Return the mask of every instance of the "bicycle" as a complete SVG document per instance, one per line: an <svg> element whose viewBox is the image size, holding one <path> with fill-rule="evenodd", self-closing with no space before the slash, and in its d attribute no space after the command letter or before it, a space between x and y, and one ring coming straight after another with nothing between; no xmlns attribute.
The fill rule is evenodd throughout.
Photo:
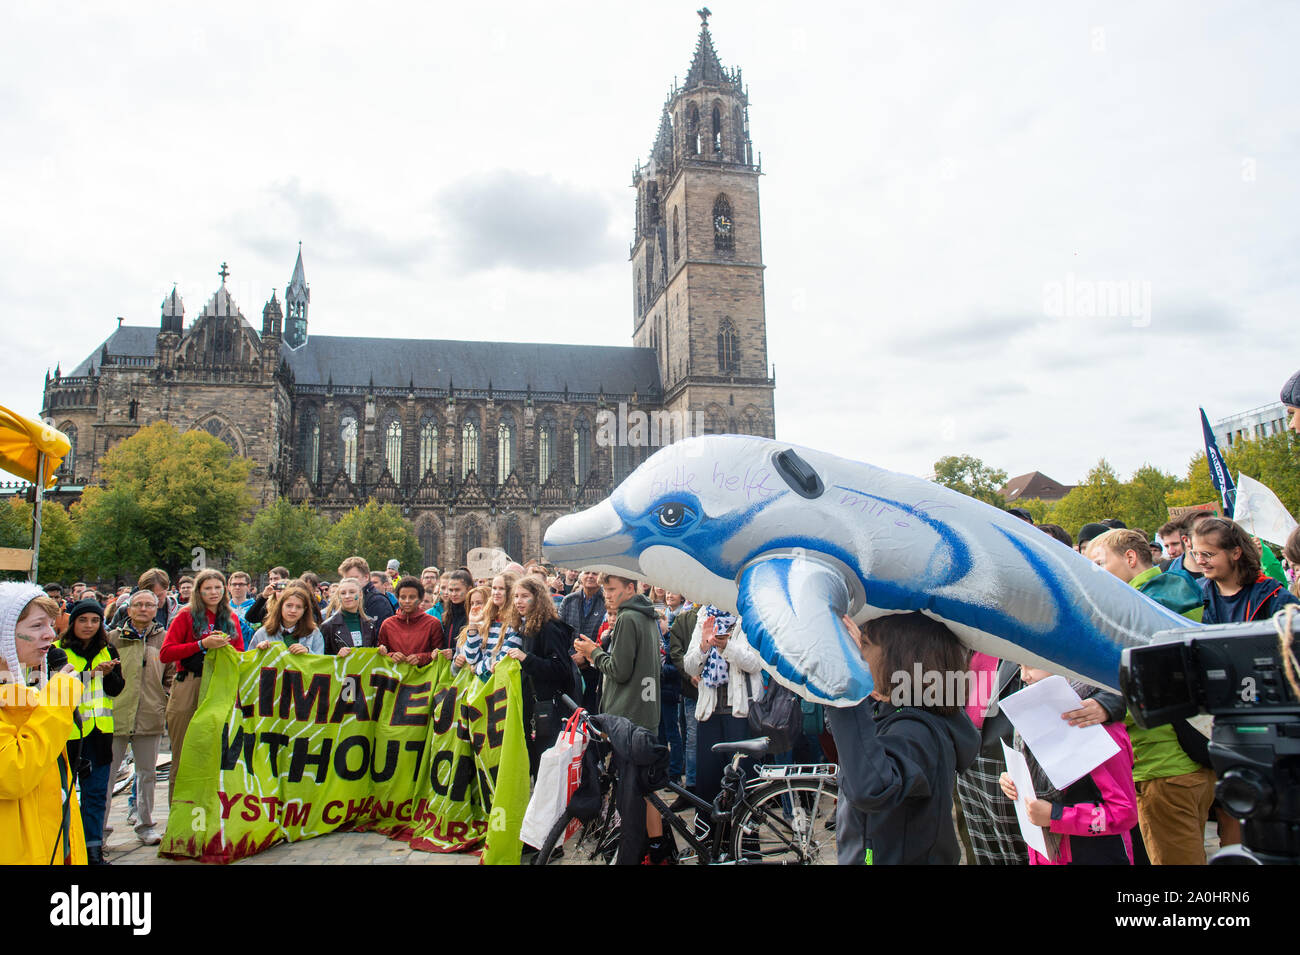
<svg viewBox="0 0 1300 955"><path fill-rule="evenodd" d="M765 737L713 745L712 751L734 755L724 772L721 791L711 804L671 781L667 787L696 811L696 828L688 824L654 792L645 797L660 812L666 826L682 837L688 847L678 861L695 861L702 865L763 864L835 864L834 821L838 789L836 781L837 767L832 764L800 764L757 767L757 776L746 783L741 767L744 758L760 758L768 753L769 739ZM577 821L568 808L550 831L532 864L613 864L618 851L621 828L616 806L617 775L608 759L600 767L600 809L590 820ZM584 711L581 721L590 738L603 743L607 738ZM566 830L575 820L578 824L572 836L565 840ZM579 709L567 696L563 701L573 709ZM707 826L697 828L702 818Z"/></svg>

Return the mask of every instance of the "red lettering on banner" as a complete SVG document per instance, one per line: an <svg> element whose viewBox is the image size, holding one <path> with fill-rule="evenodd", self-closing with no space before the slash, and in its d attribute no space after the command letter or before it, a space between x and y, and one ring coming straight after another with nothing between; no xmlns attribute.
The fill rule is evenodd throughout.
<svg viewBox="0 0 1300 955"><path fill-rule="evenodd" d="M280 803L279 797L262 797L260 801L267 807L266 816L269 820L274 820L278 818Z"/></svg>
<svg viewBox="0 0 1300 955"><path fill-rule="evenodd" d="M311 803L298 804L294 802L287 802L283 804L284 815L282 824L286 826L302 826L306 824L310 813Z"/></svg>
<svg viewBox="0 0 1300 955"><path fill-rule="evenodd" d="M405 800L397 806L396 817L399 821L406 822L411 822L411 817L410 812L411 800Z"/></svg>
<svg viewBox="0 0 1300 955"><path fill-rule="evenodd" d="M244 798L244 809L241 813L240 817L243 821L248 822L256 821L261 815L260 807L257 796L248 793Z"/></svg>
<svg viewBox="0 0 1300 955"><path fill-rule="evenodd" d="M221 803L221 818L224 820L229 818L231 807L240 801L240 795L229 796L225 793L219 790L217 794Z"/></svg>
<svg viewBox="0 0 1300 955"><path fill-rule="evenodd" d="M447 824L447 837L448 841L455 842L464 840L467 836L469 827L465 822L459 821L454 821Z"/></svg>
<svg viewBox="0 0 1300 955"><path fill-rule="evenodd" d="M366 815L373 801L374 796L367 796L360 800L349 800L345 820L349 822L359 817Z"/></svg>
<svg viewBox="0 0 1300 955"><path fill-rule="evenodd" d="M321 817L323 822L329 825L337 825L343 821L342 817L336 818L331 818L331 810L335 808L342 809L344 805L342 801L334 800L327 803L323 808Z"/></svg>

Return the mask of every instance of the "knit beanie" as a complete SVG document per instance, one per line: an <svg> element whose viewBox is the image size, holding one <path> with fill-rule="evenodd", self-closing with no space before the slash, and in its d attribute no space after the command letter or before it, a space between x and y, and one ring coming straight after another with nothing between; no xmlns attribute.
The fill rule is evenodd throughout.
<svg viewBox="0 0 1300 955"><path fill-rule="evenodd" d="M22 611L30 601L38 597L46 596L44 591L34 584L18 582L1 582L0 587L0 651L11 674L21 680L24 670L17 656L15 628Z"/></svg>
<svg viewBox="0 0 1300 955"><path fill-rule="evenodd" d="M69 610L68 623L68 633L73 632L73 626L78 617L87 613L94 614L100 617L103 625L104 609L95 599L84 599L79 601Z"/></svg>
<svg viewBox="0 0 1300 955"><path fill-rule="evenodd" d="M1295 408L1300 408L1300 371L1297 371L1289 378L1283 387L1281 393L1281 400L1284 405Z"/></svg>
<svg viewBox="0 0 1300 955"><path fill-rule="evenodd" d="M1081 548L1090 541L1112 529L1104 524L1094 522L1083 525L1080 530L1077 538L1077 542Z"/></svg>

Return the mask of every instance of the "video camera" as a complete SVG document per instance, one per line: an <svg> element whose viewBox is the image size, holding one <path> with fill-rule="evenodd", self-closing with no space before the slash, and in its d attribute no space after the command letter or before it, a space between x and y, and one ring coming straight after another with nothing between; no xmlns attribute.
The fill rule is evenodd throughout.
<svg viewBox="0 0 1300 955"><path fill-rule="evenodd" d="M1279 636L1279 626L1270 620L1252 623L1217 625L1195 630L1169 630L1154 634L1151 645L1123 650L1119 682L1136 725L1148 729L1206 712L1215 718L1208 750L1217 777L1216 797L1236 817L1243 820L1243 845L1226 848L1214 857L1211 864L1295 864L1300 862L1300 701L1288 680L1286 655ZM1298 672L1293 649L1290 653L1292 675ZM1292 633L1300 633L1300 617L1296 615Z"/></svg>

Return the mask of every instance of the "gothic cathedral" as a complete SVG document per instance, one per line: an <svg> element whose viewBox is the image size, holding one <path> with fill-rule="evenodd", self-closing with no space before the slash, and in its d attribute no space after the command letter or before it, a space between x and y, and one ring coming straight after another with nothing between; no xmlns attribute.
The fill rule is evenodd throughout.
<svg viewBox="0 0 1300 955"><path fill-rule="evenodd" d="M182 430L202 427L255 464L249 482L261 506L279 498L308 503L334 518L371 498L398 506L413 525L427 564L458 566L473 546L500 546L517 560L537 556L544 531L558 516L600 501L656 447L622 447L597 440L602 417L621 408L675 413L713 433L744 433L775 437L774 384L768 366L758 193L759 171L749 134L748 100L739 69L724 69L714 49L705 11L689 72L667 97L649 161L636 169L636 231L631 249L634 313L632 347L395 339L310 334L308 319L311 297L300 248L282 304L275 294L263 307L260 333L248 322L227 288L224 263L220 286L187 328L183 300L174 290L163 303L158 325L121 325L69 374L47 375L42 410L73 442L60 477L69 492L101 479L100 459L114 445L160 419Z"/></svg>

